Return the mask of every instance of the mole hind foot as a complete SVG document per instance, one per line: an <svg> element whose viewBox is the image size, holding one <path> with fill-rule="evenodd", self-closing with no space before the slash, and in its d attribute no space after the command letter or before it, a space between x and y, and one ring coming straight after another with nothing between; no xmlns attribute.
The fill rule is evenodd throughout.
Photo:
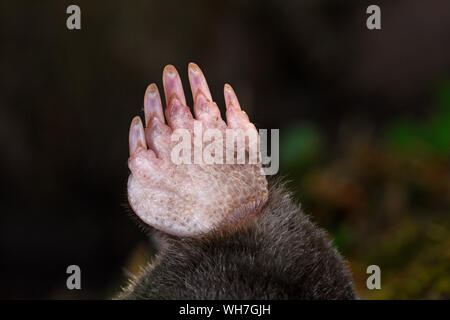
<svg viewBox="0 0 450 320"><path fill-rule="evenodd" d="M152 84L147 88L144 99L145 125L137 115L131 122L129 137L130 156L128 162L131 173L128 180L128 196L129 202L134 211L143 222L163 232L177 236L200 236L216 230L234 226L245 218L259 211L268 198L267 182L262 170L259 149L259 138L257 130L242 110L233 89L227 84L224 88L227 123L222 120L217 104L213 100L203 73L196 64L189 63L188 73L194 104L193 109L194 117L187 106L181 80L176 69L170 65L166 66L163 72L163 82L166 107L164 112L157 85Z"/></svg>

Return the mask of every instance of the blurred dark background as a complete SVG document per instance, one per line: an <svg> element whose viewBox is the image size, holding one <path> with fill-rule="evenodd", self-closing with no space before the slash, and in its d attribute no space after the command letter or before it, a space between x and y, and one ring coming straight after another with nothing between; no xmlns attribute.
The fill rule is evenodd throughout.
<svg viewBox="0 0 450 320"><path fill-rule="evenodd" d="M349 262L359 294L362 298L450 298L450 2L443 0L417 1L351 1L347 0L263 1L0 1L0 299L111 298L125 282L125 269L134 271L147 259L149 248L146 238L127 214L126 197L128 127L132 117L142 111L143 94L147 85L155 80L161 88L161 71L169 62L177 67L187 88L187 64L191 61L198 63L206 75L212 92L219 105L223 106L222 88L225 81L233 85L244 108L258 128L279 128L281 137L281 173L290 179L290 187L307 212L333 235L336 243ZM371 264L380 265L382 273L382 291L366 290L366 267ZM66 287L66 267L72 264L80 265L82 272L82 290L69 291ZM381 6L381 30L371 31L366 28L366 9L371 3ZM81 9L81 30L71 31L66 28L66 7L76 3Z"/></svg>

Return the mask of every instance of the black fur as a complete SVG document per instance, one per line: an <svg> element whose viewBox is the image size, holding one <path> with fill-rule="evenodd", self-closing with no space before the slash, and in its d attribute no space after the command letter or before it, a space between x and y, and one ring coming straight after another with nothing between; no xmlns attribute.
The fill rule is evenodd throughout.
<svg viewBox="0 0 450 320"><path fill-rule="evenodd" d="M354 299L355 295L351 277L341 258L324 231L315 226L291 199L291 196L280 183L273 183L269 190L269 200L260 212L238 226L210 234L201 238L179 238L162 236L163 245L161 251L142 272L139 276L131 280L129 286L119 295L118 299Z"/></svg>

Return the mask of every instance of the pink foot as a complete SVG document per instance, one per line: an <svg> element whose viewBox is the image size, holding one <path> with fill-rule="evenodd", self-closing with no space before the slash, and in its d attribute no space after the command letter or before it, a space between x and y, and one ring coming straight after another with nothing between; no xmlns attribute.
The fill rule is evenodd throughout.
<svg viewBox="0 0 450 320"><path fill-rule="evenodd" d="M166 101L165 118L157 85L152 84L147 88L144 99L145 127L138 116L132 120L129 137L130 155L128 162L131 172L128 182L128 199L135 213L147 224L166 233L178 236L198 236L223 228L231 227L246 217L256 213L267 200L267 182L262 170L259 156L250 161L250 148L252 137L258 137L256 129L242 110L232 87L226 84L224 89L227 123L222 120L218 107L213 101L206 81L200 68L195 63L190 63L188 72L191 89L194 100L194 118L186 102L180 78L176 69L170 65L166 66L163 73L163 82ZM232 141L231 146L238 149L226 148L229 133L239 134L244 131L248 132L249 137L244 146ZM189 142L183 145L191 147L192 154L187 154L186 149L180 153L180 140ZM238 162L239 158L239 147L245 148L246 163ZM216 134L220 134L223 139L205 138L208 129ZM204 142L196 139L194 134L198 128L202 129ZM186 161L180 164L175 158L180 155ZM180 139L180 133L188 136L189 140ZM232 154L228 159L226 155L231 150ZM223 156L222 163L219 156ZM197 157L193 155L197 151ZM230 165L229 159L233 160Z"/></svg>

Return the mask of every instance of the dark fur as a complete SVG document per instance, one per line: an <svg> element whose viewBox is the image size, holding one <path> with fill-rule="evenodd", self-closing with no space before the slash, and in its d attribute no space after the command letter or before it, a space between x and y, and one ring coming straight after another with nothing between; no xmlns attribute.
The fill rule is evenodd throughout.
<svg viewBox="0 0 450 320"><path fill-rule="evenodd" d="M269 200L260 212L238 226L210 234L201 238L179 238L163 236L162 250L143 271L141 275L130 281L129 286L119 295L119 299L354 299L355 295L351 277L341 258L324 231L315 226L292 201L291 197L282 184L276 183L271 185L269 192Z"/></svg>

